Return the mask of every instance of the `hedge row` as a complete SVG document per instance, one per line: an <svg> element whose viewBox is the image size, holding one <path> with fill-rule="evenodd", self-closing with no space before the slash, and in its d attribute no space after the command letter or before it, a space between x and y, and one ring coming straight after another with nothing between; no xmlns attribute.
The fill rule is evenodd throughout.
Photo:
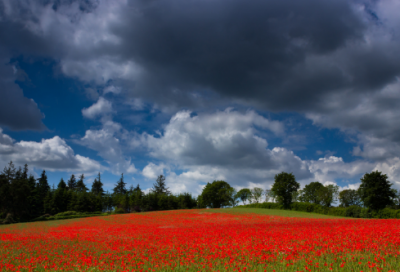
<svg viewBox="0 0 400 272"><path fill-rule="evenodd" d="M88 217L99 216L110 215L107 213L96 212L88 213L83 213L72 211L69 211L65 212L59 213L53 216L47 215L49 214L41 216L32 220L29 222L40 221L58 220L65 219L81 218Z"/></svg>
<svg viewBox="0 0 400 272"><path fill-rule="evenodd" d="M376 211L372 211L368 209L357 206L343 207L325 207L321 205L317 204L308 203L300 202L292 203L290 210L297 211L314 213L346 217L359 218L382 218L380 219L396 218L400 219L400 210L386 208L382 210ZM276 209L284 209L281 205L277 203L263 202L265 203L256 203L245 205L241 205L235 208L253 208Z"/></svg>

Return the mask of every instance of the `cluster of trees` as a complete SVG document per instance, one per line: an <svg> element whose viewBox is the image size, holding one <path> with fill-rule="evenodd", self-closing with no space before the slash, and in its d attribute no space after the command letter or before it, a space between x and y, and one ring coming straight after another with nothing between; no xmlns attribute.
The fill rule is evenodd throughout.
<svg viewBox="0 0 400 272"><path fill-rule="evenodd" d="M226 182L221 180L207 184L197 199L188 193L173 195L166 186L164 175L158 176L156 182L148 193L144 193L138 185L127 189L123 174L113 189L112 193L104 191L100 173L94 180L90 191L85 184L83 174L76 178L73 173L66 183L62 178L55 189L49 186L45 170L41 174L40 178L35 179L33 175L28 175L28 165L16 169L11 161L0 174L0 219L11 218L15 221L28 221L46 214L52 215L68 211L83 212L119 212L117 213L148 211L180 209L203 208L207 207L216 208L236 206L240 200L244 203L260 203L265 195L266 202L276 202L289 209L293 202L306 202L329 207L339 200L342 207L358 206L368 208L372 210L380 210L388 207L396 209L400 208L400 192L392 188L392 184L387 180L387 176L378 171L367 173L361 178L361 184L358 190L347 189L339 192L339 187L334 185L324 185L317 181L309 183L301 191L299 184L292 173L282 173L275 175L275 180L271 190L265 190L258 188L249 189L245 188L237 191Z"/></svg>
<svg viewBox="0 0 400 272"><path fill-rule="evenodd" d="M251 189L245 188L237 191L224 181L215 181L206 185L198 199L199 207L207 207L218 208L226 206L236 206L240 200L245 205L247 201L250 203L260 203L265 196L265 202L277 202L288 210L293 202L302 202L318 204L329 208L339 200L341 207L359 206L368 208L372 210L381 210L387 207L396 209L400 209L400 191L393 188L386 175L376 170L375 172L367 173L361 178L361 184L358 190L347 189L339 192L339 187L334 185L324 185L317 181L309 183L300 191L300 185L296 180L294 174L285 172L275 175L275 180L271 189L265 191L261 188L255 188Z"/></svg>
<svg viewBox="0 0 400 272"><path fill-rule="evenodd" d="M46 214L52 215L68 211L85 212L110 212L110 211L122 213L127 212L133 212L178 209L189 209L197 206L197 200L191 194L187 193L176 195L171 194L166 186L164 176L159 176L152 189L146 195L141 189L139 185L127 189L124 180L123 173L115 186L112 193L104 191L100 173L94 180L90 191L84 183L85 176L83 174L76 178L74 174L65 182L62 178L56 188L50 188L45 170L41 173L40 178L36 179L33 175L28 175L28 165L16 169L11 161L0 174L0 222L7 216L10 222L28 221Z"/></svg>

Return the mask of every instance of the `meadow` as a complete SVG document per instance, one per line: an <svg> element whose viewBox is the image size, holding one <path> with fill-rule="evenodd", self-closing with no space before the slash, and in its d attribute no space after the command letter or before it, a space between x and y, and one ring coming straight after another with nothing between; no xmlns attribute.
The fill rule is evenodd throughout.
<svg viewBox="0 0 400 272"><path fill-rule="evenodd" d="M400 225L397 219L352 219L290 211L255 209L197 209L185 210L126 214L98 217L17 224L0 227L0 271L365 271L400 271L400 262L396 262L400 254Z"/></svg>

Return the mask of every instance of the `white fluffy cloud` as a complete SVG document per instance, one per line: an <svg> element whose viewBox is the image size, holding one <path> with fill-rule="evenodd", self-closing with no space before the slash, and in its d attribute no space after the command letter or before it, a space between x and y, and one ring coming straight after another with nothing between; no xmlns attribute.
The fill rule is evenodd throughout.
<svg viewBox="0 0 400 272"><path fill-rule="evenodd" d="M146 165L142 171L142 175L149 179L155 180L159 175L164 175L164 169L168 168L163 164L162 163L158 165L157 165L153 163L148 163L150 164Z"/></svg>
<svg viewBox="0 0 400 272"><path fill-rule="evenodd" d="M312 176L305 161L303 161L292 152L284 148L275 147L269 150L267 140L260 135L269 131L276 135L284 135L284 128L282 123L270 120L252 111L242 113L229 109L209 114L192 115L190 111L180 111L173 116L159 136L147 135L135 139L136 144L140 142L147 147L152 157L162 160L172 169L180 170L181 174L170 173L167 177L167 181L172 190L179 192L186 188L196 191L205 183L220 179L226 180L236 186L246 186L251 182L255 182L268 184L273 181L274 175L282 171L294 172L298 179L308 179ZM154 177L156 169L159 173L164 166L150 164L141 171L147 177Z"/></svg>
<svg viewBox="0 0 400 272"><path fill-rule="evenodd" d="M75 142L98 152L99 156L103 158L110 166L110 168L113 173L118 175L122 173L135 173L137 170L132 162L130 157L126 156L123 151L123 147L121 142L128 137L128 132L123 129L121 125L110 120L103 122L103 126L101 129L97 130L92 129L85 132L85 136Z"/></svg>
<svg viewBox="0 0 400 272"><path fill-rule="evenodd" d="M237 167L258 167L269 161L269 155L264 152L268 145L265 139L257 135L258 129L273 131L276 134L282 134L284 129L282 123L275 121L271 121L263 117L252 111L241 113L228 109L224 111L219 111L213 114L202 114L198 116L191 116L190 111L180 111L173 116L170 121L165 127L162 137L147 136L147 143L152 155L155 157L167 159L186 165L229 165Z"/></svg>
<svg viewBox="0 0 400 272"><path fill-rule="evenodd" d="M140 135L134 139L135 145L146 145L151 156L162 161L167 165L150 163L143 169L142 173L145 177L153 179L169 166L166 182L173 192L182 192L186 190L196 193L200 192L205 183L215 180L226 180L238 189L245 187L260 187L266 189L272 185L276 174L282 171L293 173L302 186L312 181L317 180L325 184L336 184L337 180L341 180L341 189L359 187L359 180L365 173L377 170L388 173L389 179L397 185L396 175L400 174L400 160L397 158L380 162L372 162L361 159L346 163L341 157L330 156L316 160L302 160L291 151L281 147L268 148L267 140L259 135L262 130L271 130L280 135L284 135L284 128L280 122L272 122L253 112L242 113L228 109L224 111L208 114L193 115L187 111L181 111L174 115L158 135Z"/></svg>
<svg viewBox="0 0 400 272"><path fill-rule="evenodd" d="M86 108L82 109L82 115L87 118L91 119L95 119L97 117L101 115L106 115L112 112L112 103L104 98L102 97L100 97L97 102L88 108Z"/></svg>
<svg viewBox="0 0 400 272"><path fill-rule="evenodd" d="M26 163L31 166L42 168L52 171L74 171L78 170L84 172L93 172L101 170L105 168L98 162L86 157L74 153L73 149L69 146L68 146L64 140L57 136L50 139L44 139L40 142L28 141L23 141L15 142L12 138L5 134L3 134L0 128L0 160L2 164L6 164L10 160L17 164L24 164Z"/></svg>

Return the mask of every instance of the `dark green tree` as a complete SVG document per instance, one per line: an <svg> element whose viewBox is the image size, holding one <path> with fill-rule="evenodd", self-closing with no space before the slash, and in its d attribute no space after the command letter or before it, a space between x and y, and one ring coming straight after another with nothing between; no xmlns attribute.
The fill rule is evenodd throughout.
<svg viewBox="0 0 400 272"><path fill-rule="evenodd" d="M87 192L88 190L88 189L84 183L84 174L80 174L82 175L79 177L78 183L77 181L75 190L78 192Z"/></svg>
<svg viewBox="0 0 400 272"><path fill-rule="evenodd" d="M170 192L166 186L165 179L166 178L162 175L159 175L156 180L156 183L154 184L153 185L152 191L157 194L162 194L169 195L170 193Z"/></svg>
<svg viewBox="0 0 400 272"><path fill-rule="evenodd" d="M67 186L64 180L63 179L62 177L57 187L57 189L62 189L66 190L67 188Z"/></svg>
<svg viewBox="0 0 400 272"><path fill-rule="evenodd" d="M182 193L177 196L177 208L180 209L191 209L196 207L197 206L197 202L195 198L189 193Z"/></svg>
<svg viewBox="0 0 400 272"><path fill-rule="evenodd" d="M92 187L91 192L95 194L96 195L104 195L103 184L101 181L101 177L99 172L97 179L96 177L92 185Z"/></svg>
<svg viewBox="0 0 400 272"><path fill-rule="evenodd" d="M359 192L361 199L366 207L373 210L380 210L388 206L393 205L393 201L392 199L396 196L392 190L391 185L392 185L387 179L387 175L382 173L378 171L374 171L376 172L366 173L361 179L361 184L359 188Z"/></svg>
<svg viewBox="0 0 400 272"><path fill-rule="evenodd" d="M273 185L271 190L276 196L278 203L280 203L285 209L289 209L291 205L292 201L292 193L298 190L300 186L300 185L295 179L294 175L291 173L282 172L279 174L275 175L275 181Z"/></svg>
<svg viewBox="0 0 400 272"><path fill-rule="evenodd" d="M342 207L357 206L361 206L362 202L359 194L357 190L347 189L340 192L339 195L340 206Z"/></svg>
<svg viewBox="0 0 400 272"><path fill-rule="evenodd" d="M207 184L203 189L201 196L202 205L204 205L208 207L216 208L220 208L224 206L230 206L231 194L231 188L232 188L227 182L220 180L222 181L214 181L211 183L207 183Z"/></svg>
<svg viewBox="0 0 400 272"><path fill-rule="evenodd" d="M17 221L24 221L30 218L29 206L29 199L31 192L28 179L22 179L22 171L20 167L16 174L14 179L11 180L10 187L10 199L12 204L9 212L11 212L16 220Z"/></svg>
<svg viewBox="0 0 400 272"><path fill-rule="evenodd" d="M70 190L75 190L76 188L76 179L74 174L73 173L67 183L69 191Z"/></svg>
<svg viewBox="0 0 400 272"><path fill-rule="evenodd" d="M306 185L302 191L302 193L300 199L303 202L305 202L317 204L321 204L321 200L318 193L324 186L323 184L317 181L313 182L312 182Z"/></svg>
<svg viewBox="0 0 400 272"><path fill-rule="evenodd" d="M139 185L139 184L132 190L131 197L131 206L133 211L140 212L142 209L142 199L144 194Z"/></svg>
<svg viewBox="0 0 400 272"><path fill-rule="evenodd" d="M320 204L326 207L330 207L335 201L336 203L339 193L339 187L331 184L329 185L324 186L317 191L318 199L320 200Z"/></svg>
<svg viewBox="0 0 400 272"><path fill-rule="evenodd" d="M28 179L28 174L29 170L28 169L28 165L26 164L25 163L21 178L24 179Z"/></svg>
<svg viewBox="0 0 400 272"><path fill-rule="evenodd" d="M114 191L114 195L125 195L127 193L126 184L124 181L123 173L122 175L121 173L121 177L120 179L117 183L113 190Z"/></svg>
<svg viewBox="0 0 400 272"><path fill-rule="evenodd" d="M37 187L37 194L39 205L39 209L41 215L44 211L44 201L50 191L50 187L48 183L47 176L45 170L43 170L41 174L41 176L38 180Z"/></svg>
<svg viewBox="0 0 400 272"><path fill-rule="evenodd" d="M244 189L239 190L237 194L237 197L242 201L245 206L246 204L245 202L251 198L252 194L250 190L251 189L246 188L242 188Z"/></svg>
<svg viewBox="0 0 400 272"><path fill-rule="evenodd" d="M38 217L41 213L42 212L39 199L38 192L38 188L35 177L32 175L30 175L28 179L28 183L30 190L30 195L28 199L31 217Z"/></svg>
<svg viewBox="0 0 400 272"><path fill-rule="evenodd" d="M6 166L3 171L3 176L4 174L5 178L8 182L9 184L15 178L16 170L14 165L12 161L10 161L7 168L7 166Z"/></svg>

